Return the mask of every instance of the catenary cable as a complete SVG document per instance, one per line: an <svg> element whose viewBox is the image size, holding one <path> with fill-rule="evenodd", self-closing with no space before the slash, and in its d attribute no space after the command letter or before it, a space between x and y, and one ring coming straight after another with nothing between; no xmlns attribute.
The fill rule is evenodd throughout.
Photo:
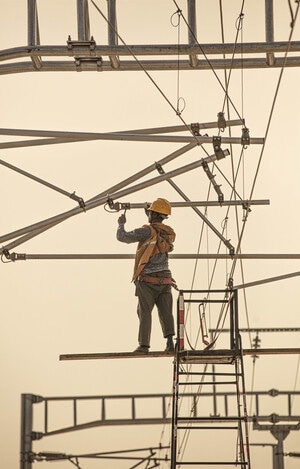
<svg viewBox="0 0 300 469"><path fill-rule="evenodd" d="M197 136L193 133L181 115L181 113L178 113L177 110L166 95L158 85L150 74L146 69L138 58L134 53L131 48L127 45L116 29L111 23L98 6L94 1L95 0L90 0L90 1L102 17L107 23L114 33L122 43L140 67L144 72L155 87L179 118L189 132L190 132L197 142L198 145L204 150L207 155L207 152L201 143L199 143Z"/></svg>
<svg viewBox="0 0 300 469"><path fill-rule="evenodd" d="M243 31L244 9L245 1L243 0L239 15L236 21L236 31L237 29L235 44L235 48L237 43L239 32L241 39L240 43L241 45L241 98L242 118L244 118L244 85L243 62ZM234 191L232 195L236 200L236 188L235 181L237 178L238 172L238 168L236 171L236 176L234 176L235 171L234 166L233 153L234 155L233 147L234 146L230 145L230 151L232 167L233 187ZM222 41L225 44L225 37L223 19L223 13L222 0L219 0ZM243 295L246 317L247 325L250 330L249 314L248 309L247 298L245 289L243 289ZM225 69L224 71L226 90L228 90L232 69L231 67L227 78L227 72ZM227 115L230 119L230 109L229 102L226 95L224 99L223 108L223 112L226 104L227 110ZM240 261L240 265L242 280L243 284L245 281L243 263L242 258ZM235 208L235 215L238 237L240 232L239 225L239 221L237 211ZM242 151L240 157L240 161L242 161L243 169L244 169L244 150L242 147ZM245 186L244 177L244 170L243 172L243 199L244 197L244 190ZM251 345L251 334L249 331L249 342ZM231 137L231 128L229 128L229 134Z"/></svg>
<svg viewBox="0 0 300 469"><path fill-rule="evenodd" d="M300 3L298 2L295 13L293 22L291 26L291 30L289 36L287 47L284 58L284 62L280 72L270 112L265 133L264 140L261 151L254 178L250 192L249 201L252 198L256 184L260 167L264 153L266 145L267 139L271 125L275 107L277 100L286 62L289 51L292 38L295 26L299 11ZM245 228L249 213L249 210L246 211L243 223L240 237L239 237L237 249L237 254L240 250L241 242L244 234ZM233 261L231 272L231 276L233 275L236 265L237 258L235 257Z"/></svg>
<svg viewBox="0 0 300 469"><path fill-rule="evenodd" d="M190 27L188 22L184 16L181 11L181 13L182 17L190 33L193 37L193 38L200 49L211 70L213 73L217 81L228 98L238 117L241 118L240 114L234 104L230 97L229 97L226 89L219 78L211 63L202 47L194 33ZM181 10L176 0L172 0L178 10L182 11Z"/></svg>

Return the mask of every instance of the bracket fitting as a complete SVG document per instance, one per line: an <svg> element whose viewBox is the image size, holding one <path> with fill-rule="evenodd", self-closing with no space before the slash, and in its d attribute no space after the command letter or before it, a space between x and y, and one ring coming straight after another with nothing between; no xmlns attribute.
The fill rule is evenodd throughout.
<svg viewBox="0 0 300 469"><path fill-rule="evenodd" d="M77 72L81 72L85 65L89 65L94 67L97 71L102 71L103 61L102 57L75 57L75 63Z"/></svg>
<svg viewBox="0 0 300 469"><path fill-rule="evenodd" d="M70 195L70 198L78 202L79 206L85 211L85 203L83 199L84 198L82 198L78 196L76 196L75 191Z"/></svg>
<svg viewBox="0 0 300 469"><path fill-rule="evenodd" d="M69 34L67 42L68 50L73 52L74 53L69 55L76 55L76 51L80 50L81 55L82 53L87 52L86 56L87 55L89 56L93 55L93 57L96 53L96 43L93 36L92 35L90 41L86 41L84 40L80 41L76 40L72 40L70 35Z"/></svg>
<svg viewBox="0 0 300 469"><path fill-rule="evenodd" d="M14 262L20 260L26 260L26 254L21 253L17 253L13 252L13 254L12 252L9 258Z"/></svg>
<svg viewBox="0 0 300 469"><path fill-rule="evenodd" d="M159 174L164 174L165 172L162 167L160 163L156 162L155 163L155 167L157 170Z"/></svg>
<svg viewBox="0 0 300 469"><path fill-rule="evenodd" d="M224 113L223 112L219 112L218 115L218 127L222 132L226 127L226 121L224 115Z"/></svg>
<svg viewBox="0 0 300 469"><path fill-rule="evenodd" d="M200 136L200 127L199 123L191 123L191 130L194 136Z"/></svg>
<svg viewBox="0 0 300 469"><path fill-rule="evenodd" d="M228 282L228 288L231 290L233 290L234 283L233 282L233 278L231 277L229 277Z"/></svg>
<svg viewBox="0 0 300 469"><path fill-rule="evenodd" d="M213 138L213 142L214 152L217 158L217 160L219 160L225 157L223 150L221 148L221 137L217 136L214 136Z"/></svg>
<svg viewBox="0 0 300 469"><path fill-rule="evenodd" d="M218 199L221 204L224 200L224 196L220 188L221 186L216 183L215 178L215 177L210 170L209 166L207 162L203 162L202 165L204 171L207 175L213 186L215 190L218 195Z"/></svg>
<svg viewBox="0 0 300 469"><path fill-rule="evenodd" d="M249 129L245 127L242 130L241 144L242 144L245 149L249 144L250 146L250 138Z"/></svg>

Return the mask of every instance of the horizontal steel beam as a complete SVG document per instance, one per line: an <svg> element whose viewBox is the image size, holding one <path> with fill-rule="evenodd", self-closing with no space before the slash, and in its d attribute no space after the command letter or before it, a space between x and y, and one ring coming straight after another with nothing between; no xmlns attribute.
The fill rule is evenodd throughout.
<svg viewBox="0 0 300 469"><path fill-rule="evenodd" d="M54 139L26 140L19 142L8 142L0 143L0 148L5 149L17 147L23 147L35 145L40 145L60 143L67 143L80 141L99 140L124 141L134 141L168 143L189 143L195 140L200 144L213 144L213 137L199 135L185 136L154 135L128 134L119 132L121 133L97 133L79 137L69 137L65 139ZM244 145L241 137L220 137L220 144L237 144ZM249 145L262 145L264 142L264 138L249 138Z"/></svg>
<svg viewBox="0 0 300 469"><path fill-rule="evenodd" d="M279 53L284 54L287 50L291 53L300 52L300 41L292 41L289 43L285 41L269 42L231 43L201 44L203 45L191 44L166 44L144 45L95 45L91 51L90 41L86 41L86 45L82 42L74 47L69 47L66 45L48 45L22 46L0 50L0 61L10 60L19 58L30 57L34 55L41 57L78 57L121 56L125 57L132 56L179 56L202 55L227 55L254 54Z"/></svg>
<svg viewBox="0 0 300 469"><path fill-rule="evenodd" d="M40 130L32 129L22 129L0 128L0 135L34 137L67 138L83 138L83 139L97 136L101 136L101 133L89 132L67 131ZM196 128L200 131L206 129L223 127L217 120L212 122L205 122L182 125L160 127L139 129L134 129L112 132L112 134L156 134L187 131ZM235 119L233 120L224 120L226 127L237 126L242 126L245 124L244 119Z"/></svg>
<svg viewBox="0 0 300 469"><path fill-rule="evenodd" d="M126 260L135 258L135 254L34 254L16 253L14 252L9 254L8 258L13 261L26 260ZM228 254L169 254L169 258L178 260L189 259L201 259L224 260L240 259L253 260L284 260L288 259L295 260L300 260L300 254L236 254L232 256ZM300 271L296 274L292 276L300 275ZM243 284L238 287L243 289ZM245 287L249 285L246 283Z"/></svg>
<svg viewBox="0 0 300 469"><path fill-rule="evenodd" d="M300 67L300 56L288 56L287 58L281 57L276 57L274 64L270 65L267 63L266 58L256 58L242 59L238 58L232 59L211 59L209 62L205 60L198 60L197 65L192 67L189 60L184 60L180 61L174 60L141 60L139 64L135 61L120 61L118 69L113 68L110 61L103 61L100 56L97 60L93 59L65 61L43 61L40 68L35 67L31 59L26 62L17 62L0 65L0 75L31 72L68 72L95 71L99 72L110 71L158 71L199 70L217 70L246 69L270 69L286 67Z"/></svg>
<svg viewBox="0 0 300 469"><path fill-rule="evenodd" d="M174 356L174 353L159 352L150 352L146 355L130 352L86 353L62 354L58 357L60 361L78 360L112 359L144 358L163 358L161 357L169 358ZM283 355L300 354L300 348L274 348L256 349L243 349L243 355L247 356L260 355ZM217 354L226 356L231 353L230 349L225 351L229 353L224 354L224 350L219 350L215 349L213 350L191 350L185 351L188 355L189 358L195 358L200 357L203 359L207 358L208 359Z"/></svg>
<svg viewBox="0 0 300 469"><path fill-rule="evenodd" d="M170 202L171 207L176 208L196 207L199 206L209 207L218 206L216 207L225 206L244 206L247 208L253 205L269 205L271 200L265 199L260 200L251 200L253 201L245 200L225 200L221 202L217 201L192 201L174 202ZM144 203L137 203L115 202L113 209L117 211L127 209L125 210L136 209L146 209L150 206L148 202Z"/></svg>

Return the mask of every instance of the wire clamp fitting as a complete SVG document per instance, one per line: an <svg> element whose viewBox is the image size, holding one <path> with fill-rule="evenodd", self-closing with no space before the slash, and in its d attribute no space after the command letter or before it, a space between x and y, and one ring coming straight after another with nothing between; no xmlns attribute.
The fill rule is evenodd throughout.
<svg viewBox="0 0 300 469"><path fill-rule="evenodd" d="M115 208L117 206L119 207L118 210L124 210L126 211L130 209L131 207L130 203L116 203L114 204Z"/></svg>
<svg viewBox="0 0 300 469"><path fill-rule="evenodd" d="M112 198L109 196L108 195L107 202L107 203L110 209L113 210L117 210L116 205L118 205L114 203Z"/></svg>
<svg viewBox="0 0 300 469"><path fill-rule="evenodd" d="M76 51L80 50L80 54L83 55L87 55L91 56L96 54L96 43L93 36L92 35L90 41L86 40L72 40L70 34L68 37L67 44L68 50L73 52L74 53L69 55L75 55ZM84 54L87 52L89 54Z"/></svg>
<svg viewBox="0 0 300 469"><path fill-rule="evenodd" d="M226 126L226 121L224 116L224 112L219 112L218 115L218 128L223 132L225 130Z"/></svg>
<svg viewBox="0 0 300 469"><path fill-rule="evenodd" d="M17 253L13 252L12 254L11 252L10 258L12 262L14 262L20 260L26 260L26 254L24 253Z"/></svg>
<svg viewBox="0 0 300 469"><path fill-rule="evenodd" d="M4 248L2 252L3 252L4 256L8 259L12 258L11 257L10 253L8 249Z"/></svg>
<svg viewBox="0 0 300 469"><path fill-rule="evenodd" d="M217 136L214 136L213 138L213 142L214 152L216 156L217 160L219 160L225 157L225 155L222 149L221 148L221 137Z"/></svg>
<svg viewBox="0 0 300 469"><path fill-rule="evenodd" d="M97 71L102 71L103 61L102 57L75 57L75 61L76 69L77 72L81 72L84 68L88 68L83 66L86 66L84 65L93 67Z"/></svg>
<svg viewBox="0 0 300 469"><path fill-rule="evenodd" d="M191 123L191 130L194 136L200 136L200 127L199 123Z"/></svg>
<svg viewBox="0 0 300 469"><path fill-rule="evenodd" d="M155 167L159 173L160 174L164 174L165 172L162 167L160 163L156 162L155 163Z"/></svg>
<svg viewBox="0 0 300 469"><path fill-rule="evenodd" d="M242 205L242 208L245 212L250 213L251 211L250 205L249 201L245 201Z"/></svg>
<svg viewBox="0 0 300 469"><path fill-rule="evenodd" d="M70 198L76 201L76 203L77 201L79 205L85 212L85 203L83 199L83 198L80 197L75 194L75 190L70 196Z"/></svg>
<svg viewBox="0 0 300 469"><path fill-rule="evenodd" d="M246 149L249 144L250 146L250 138L249 129L245 127L242 130L241 144L242 144L244 149Z"/></svg>
<svg viewBox="0 0 300 469"><path fill-rule="evenodd" d="M228 288L231 290L233 290L233 278L231 277L229 277L228 282Z"/></svg>
<svg viewBox="0 0 300 469"><path fill-rule="evenodd" d="M129 204L128 202L126 203L114 202L112 198L108 196L107 202L104 206L104 209L110 213L118 212L122 210L126 210L125 211L131 208L130 202ZM109 210L106 208L107 204L110 210Z"/></svg>

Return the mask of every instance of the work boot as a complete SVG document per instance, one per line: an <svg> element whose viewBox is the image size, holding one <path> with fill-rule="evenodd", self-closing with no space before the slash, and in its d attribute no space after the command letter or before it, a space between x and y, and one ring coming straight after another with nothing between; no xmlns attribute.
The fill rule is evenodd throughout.
<svg viewBox="0 0 300 469"><path fill-rule="evenodd" d="M167 338L167 342L165 350L165 352L174 352L175 350L174 344L173 342L173 338L172 336L168 336Z"/></svg>
<svg viewBox="0 0 300 469"><path fill-rule="evenodd" d="M134 353L144 354L148 354L149 350L149 346L139 345L134 351Z"/></svg>

